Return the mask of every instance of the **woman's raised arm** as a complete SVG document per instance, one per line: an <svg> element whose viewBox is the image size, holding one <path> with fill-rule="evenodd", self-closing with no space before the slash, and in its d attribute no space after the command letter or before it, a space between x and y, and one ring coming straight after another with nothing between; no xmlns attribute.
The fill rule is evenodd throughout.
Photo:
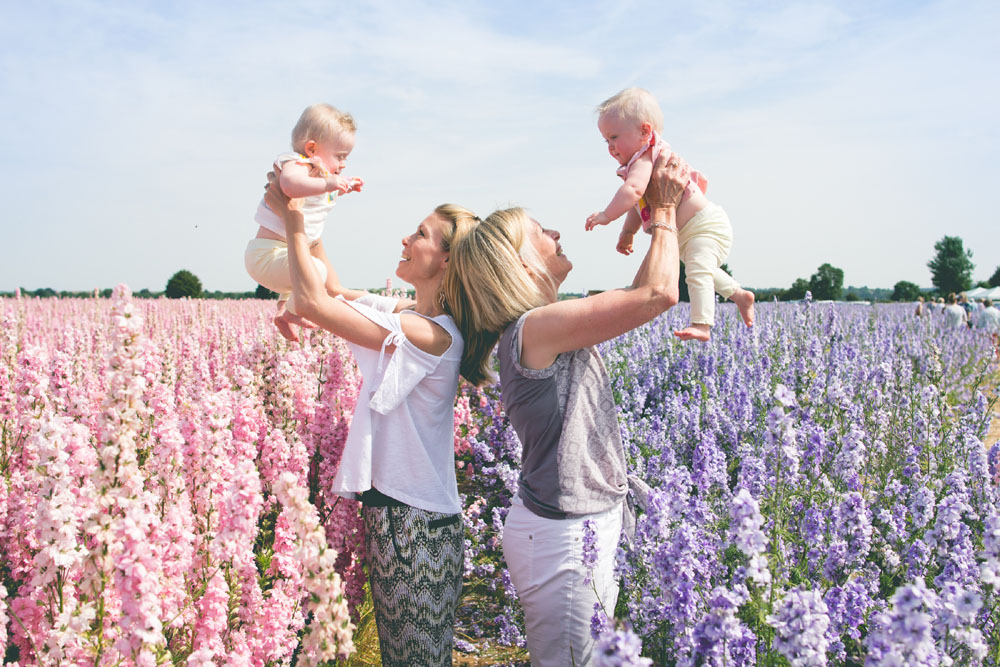
<svg viewBox="0 0 1000 667"><path fill-rule="evenodd" d="M389 331L363 315L345 302L329 295L312 262L309 243L304 230L304 218L300 208L300 200L288 199L279 186L274 172L268 174L268 183L265 199L267 205L281 217L285 224L291 278L296 314L353 343L376 350L380 349ZM450 336L441 328L427 319L415 316L407 316L400 321L407 337L418 349L440 356L450 343ZM387 353L396 349L391 345L386 347Z"/></svg>
<svg viewBox="0 0 1000 667"><path fill-rule="evenodd" d="M630 288L612 290L587 298L554 302L532 311L525 322L522 337L521 363L524 367L539 369L549 367L560 353L583 348L614 338L653 319L677 303L679 270L676 219L676 208L689 179L689 167L675 155L665 161L662 155L654 165L653 174L645 195L652 210L650 245Z"/></svg>

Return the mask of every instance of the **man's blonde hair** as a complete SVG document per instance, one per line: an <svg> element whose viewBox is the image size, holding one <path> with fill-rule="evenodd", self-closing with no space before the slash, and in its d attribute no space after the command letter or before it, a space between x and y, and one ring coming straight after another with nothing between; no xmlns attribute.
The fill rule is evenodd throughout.
<svg viewBox="0 0 1000 667"><path fill-rule="evenodd" d="M355 121L351 115L325 103L317 103L306 108L301 115L292 132L292 149L303 154L305 143L311 140L321 143L330 141L342 133L354 134L356 130Z"/></svg>
<svg viewBox="0 0 1000 667"><path fill-rule="evenodd" d="M490 355L503 329L525 312L547 303L539 282L552 284L553 280L527 236L534 222L521 207L495 211L453 245L442 285L446 306L462 333L465 345L460 372L469 382L477 386L496 381L490 366Z"/></svg>
<svg viewBox="0 0 1000 667"><path fill-rule="evenodd" d="M654 130L662 134L663 120L663 114L656 100L649 91L636 87L631 87L623 90L598 105L596 109L599 117L614 116L629 121L634 121L638 124L649 122Z"/></svg>

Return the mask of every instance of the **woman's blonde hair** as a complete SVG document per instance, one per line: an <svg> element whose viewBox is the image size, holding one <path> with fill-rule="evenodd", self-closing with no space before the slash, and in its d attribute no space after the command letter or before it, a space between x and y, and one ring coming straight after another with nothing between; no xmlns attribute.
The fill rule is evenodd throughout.
<svg viewBox="0 0 1000 667"><path fill-rule="evenodd" d="M640 124L644 122L649 122L654 130L662 134L663 120L663 114L656 100L649 91L636 87L631 87L623 90L599 104L596 109L599 117L613 116Z"/></svg>
<svg viewBox="0 0 1000 667"><path fill-rule="evenodd" d="M311 140L322 143L330 141L342 133L354 134L356 130L355 122L351 114L343 112L328 104L322 103L317 103L306 108L301 115L292 132L292 149L303 154L305 143Z"/></svg>
<svg viewBox="0 0 1000 667"><path fill-rule="evenodd" d="M444 230L442 236L442 247L446 252L450 252L454 244L478 224L481 220L471 211L457 204L448 203L437 206L433 212L450 224Z"/></svg>
<svg viewBox="0 0 1000 667"><path fill-rule="evenodd" d="M473 386L495 381L490 365L490 355L503 329L527 311L545 304L546 299L538 282L552 283L552 279L531 243L527 241L530 226L535 224L522 208L510 208L496 211L472 229L453 245L442 285L447 310L455 320L463 336L465 346L460 372Z"/></svg>

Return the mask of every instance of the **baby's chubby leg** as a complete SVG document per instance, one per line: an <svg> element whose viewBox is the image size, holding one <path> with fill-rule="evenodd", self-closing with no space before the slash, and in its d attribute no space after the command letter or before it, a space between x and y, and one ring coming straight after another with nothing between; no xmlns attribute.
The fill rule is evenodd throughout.
<svg viewBox="0 0 1000 667"><path fill-rule="evenodd" d="M753 327L755 314L754 310L755 296L751 291L741 288L737 282L726 272L720 266L713 271L714 290L723 297L732 301L737 305L743 320L748 327Z"/></svg>
<svg viewBox="0 0 1000 667"><path fill-rule="evenodd" d="M675 336L683 340L696 340L704 342L710 340L711 328L714 324L715 292L714 274L721 261L719 245L707 237L697 236L686 241L681 253L685 266L686 280L691 305L690 326L675 332Z"/></svg>
<svg viewBox="0 0 1000 667"><path fill-rule="evenodd" d="M734 293L729 296L729 300L733 301L737 306L744 322L750 328L754 325L755 313L754 305L755 301L755 296L753 292L740 288L738 288Z"/></svg>

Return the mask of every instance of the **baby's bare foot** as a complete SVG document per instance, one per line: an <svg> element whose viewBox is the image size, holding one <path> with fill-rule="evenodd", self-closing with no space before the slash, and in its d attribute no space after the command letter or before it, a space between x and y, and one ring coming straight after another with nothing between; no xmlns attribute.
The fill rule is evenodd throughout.
<svg viewBox="0 0 1000 667"><path fill-rule="evenodd" d="M743 320L748 327L752 327L754 323L755 315L754 305L755 301L755 296L753 292L743 289L739 289L729 297L737 305Z"/></svg>
<svg viewBox="0 0 1000 667"><path fill-rule="evenodd" d="M679 331L675 331L674 335L683 340L696 340L706 342L710 340L710 333L711 327L706 324L692 324L687 327Z"/></svg>
<svg viewBox="0 0 1000 667"><path fill-rule="evenodd" d="M290 321L290 316L295 317L294 315L290 315L287 311L282 310L273 318L273 322L276 327L284 338L292 342L299 342L299 337L292 328Z"/></svg>

